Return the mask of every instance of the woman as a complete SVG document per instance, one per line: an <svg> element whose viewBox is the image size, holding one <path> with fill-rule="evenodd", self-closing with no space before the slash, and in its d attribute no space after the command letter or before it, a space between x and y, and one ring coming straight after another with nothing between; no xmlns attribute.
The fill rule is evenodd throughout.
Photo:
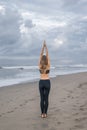
<svg viewBox="0 0 87 130"><path fill-rule="evenodd" d="M51 86L50 79L49 79L50 65L50 59L49 58L47 46L46 47L45 40L41 51L39 63L40 78L39 85L40 97L41 99L40 100L41 114L42 119L43 118L47 117L47 113L49 102L48 103L49 94ZM44 49L46 51L46 55L44 55Z"/></svg>

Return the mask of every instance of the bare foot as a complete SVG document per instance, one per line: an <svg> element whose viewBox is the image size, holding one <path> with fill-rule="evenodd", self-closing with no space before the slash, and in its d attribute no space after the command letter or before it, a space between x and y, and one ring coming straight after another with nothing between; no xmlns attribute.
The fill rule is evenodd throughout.
<svg viewBox="0 0 87 130"><path fill-rule="evenodd" d="M45 119L47 116L46 112L44 115Z"/></svg>
<svg viewBox="0 0 87 130"><path fill-rule="evenodd" d="M41 117L44 118L44 114L42 112Z"/></svg>

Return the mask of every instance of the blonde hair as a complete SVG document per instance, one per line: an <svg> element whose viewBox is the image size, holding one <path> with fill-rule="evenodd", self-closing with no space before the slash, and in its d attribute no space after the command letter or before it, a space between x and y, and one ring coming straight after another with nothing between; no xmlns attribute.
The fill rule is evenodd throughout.
<svg viewBox="0 0 87 130"><path fill-rule="evenodd" d="M41 64L40 69L42 73L46 70L48 64L48 60L46 55L43 55L41 59L40 64L40 66Z"/></svg>

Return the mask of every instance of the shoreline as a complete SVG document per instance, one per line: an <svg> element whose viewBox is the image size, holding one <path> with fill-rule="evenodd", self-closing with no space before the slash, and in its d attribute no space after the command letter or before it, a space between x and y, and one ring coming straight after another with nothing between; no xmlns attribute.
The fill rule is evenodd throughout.
<svg viewBox="0 0 87 130"><path fill-rule="evenodd" d="M5 87L12 87L18 85L26 84L38 82L39 80L40 79L35 79L37 80L25 81L13 84L0 86L0 88ZM67 76L81 73L87 73L87 71L82 71L84 72L76 72L64 74L59 75L61 74L51 77L49 78L52 79L53 79L60 76Z"/></svg>
<svg viewBox="0 0 87 130"><path fill-rule="evenodd" d="M25 83L13 85L6 87L1 87L0 90L0 130L36 130L34 129L43 130L45 129L50 130L76 130L86 130L87 128L87 80L87 72L83 72L79 73L66 75L59 75L54 78L50 78L51 82L51 88L49 96L49 98L48 117L44 119L41 118L40 113L40 97L38 85L38 81L36 81L32 83Z"/></svg>

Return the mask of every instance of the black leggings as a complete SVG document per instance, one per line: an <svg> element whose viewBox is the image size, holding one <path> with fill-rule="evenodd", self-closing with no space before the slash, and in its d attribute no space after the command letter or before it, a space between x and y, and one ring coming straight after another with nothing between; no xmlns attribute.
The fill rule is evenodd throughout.
<svg viewBox="0 0 87 130"><path fill-rule="evenodd" d="M48 99L51 86L51 84L49 79L44 80L40 79L39 84L40 97L41 97L40 103L41 111L42 113L46 113L47 115L48 106L49 104Z"/></svg>

